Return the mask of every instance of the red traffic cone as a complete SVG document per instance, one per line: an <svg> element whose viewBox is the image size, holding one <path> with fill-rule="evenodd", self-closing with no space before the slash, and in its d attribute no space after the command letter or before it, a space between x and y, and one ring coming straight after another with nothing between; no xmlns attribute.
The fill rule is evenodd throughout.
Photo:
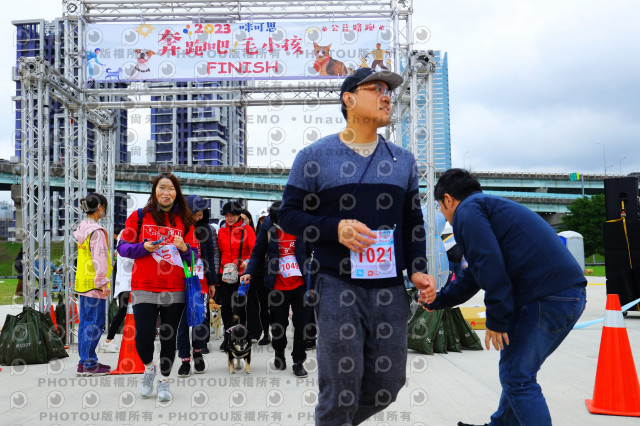
<svg viewBox="0 0 640 426"><path fill-rule="evenodd" d="M120 350L118 364L116 369L111 371L110 374L140 374L144 372L145 368L137 352L135 344L135 324L131 301L131 296L129 302L123 330L123 337Z"/></svg>
<svg viewBox="0 0 640 426"><path fill-rule="evenodd" d="M68 322L70 325L76 323L74 324L79 324L78 303L77 299L74 297L70 295L69 298L68 303L69 301L68 308ZM72 311L71 305L73 305L73 309Z"/></svg>
<svg viewBox="0 0 640 426"><path fill-rule="evenodd" d="M50 305L50 315L54 326L56 331L58 330L57 321L56 322L55 311L53 305Z"/></svg>
<svg viewBox="0 0 640 426"><path fill-rule="evenodd" d="M607 299L606 310L600 348L593 396L592 400L585 400L587 408L591 413L612 415L640 417L640 386L621 309L619 298L617 294L608 294Z"/></svg>

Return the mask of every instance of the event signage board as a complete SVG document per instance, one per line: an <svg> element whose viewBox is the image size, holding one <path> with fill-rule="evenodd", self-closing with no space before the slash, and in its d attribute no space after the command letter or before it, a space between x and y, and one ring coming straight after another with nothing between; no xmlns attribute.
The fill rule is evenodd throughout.
<svg viewBox="0 0 640 426"><path fill-rule="evenodd" d="M85 35L87 78L99 81L128 81L221 80L289 79L341 78L361 66L373 67L379 70L393 70L393 32L388 20L364 19L345 22L287 22L203 23L87 24Z"/></svg>

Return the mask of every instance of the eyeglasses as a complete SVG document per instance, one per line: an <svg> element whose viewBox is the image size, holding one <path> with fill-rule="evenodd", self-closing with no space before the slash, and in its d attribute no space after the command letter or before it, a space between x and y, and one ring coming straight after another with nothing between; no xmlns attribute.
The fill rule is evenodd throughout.
<svg viewBox="0 0 640 426"><path fill-rule="evenodd" d="M394 91L384 86L376 84L376 85L368 87L358 88L355 91L361 90L366 91L376 91L379 97L380 96L388 96L392 98L396 95L395 94Z"/></svg>

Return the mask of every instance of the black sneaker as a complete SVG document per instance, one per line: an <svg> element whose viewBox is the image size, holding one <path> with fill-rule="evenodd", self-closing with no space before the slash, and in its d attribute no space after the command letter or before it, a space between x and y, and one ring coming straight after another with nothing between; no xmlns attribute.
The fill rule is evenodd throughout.
<svg viewBox="0 0 640 426"><path fill-rule="evenodd" d="M293 368L294 375L299 378L303 378L308 376L308 374L305 368L304 367L302 362L297 362L299 363L294 363Z"/></svg>
<svg viewBox="0 0 640 426"><path fill-rule="evenodd" d="M266 334L258 341L258 345L267 345L271 343L271 339L269 334Z"/></svg>
<svg viewBox="0 0 640 426"><path fill-rule="evenodd" d="M206 345L203 349L202 347L201 353L204 354L209 354L210 352L207 346Z"/></svg>
<svg viewBox="0 0 640 426"><path fill-rule="evenodd" d="M469 424L461 422L458 422L457 426L488 426L488 424L479 425Z"/></svg>
<svg viewBox="0 0 640 426"><path fill-rule="evenodd" d="M196 352L193 353L194 365L194 369L196 374L203 374L205 370L205 364L204 359L202 355L202 353Z"/></svg>
<svg viewBox="0 0 640 426"><path fill-rule="evenodd" d="M224 342L224 338L223 341L220 346L219 348L221 352L226 352L226 347Z"/></svg>
<svg viewBox="0 0 640 426"><path fill-rule="evenodd" d="M188 361L183 361L178 371L178 377L183 378L189 377L190 375L190 362Z"/></svg>
<svg viewBox="0 0 640 426"><path fill-rule="evenodd" d="M285 370L286 368L286 362L284 354L284 352L276 352L275 354L274 363L274 367L278 370Z"/></svg>

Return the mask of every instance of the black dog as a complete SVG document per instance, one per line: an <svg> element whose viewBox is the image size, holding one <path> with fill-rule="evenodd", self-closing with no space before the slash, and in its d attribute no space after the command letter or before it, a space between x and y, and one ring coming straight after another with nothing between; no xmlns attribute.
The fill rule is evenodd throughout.
<svg viewBox="0 0 640 426"><path fill-rule="evenodd" d="M245 373L250 375L251 351L251 340L249 337L247 328L242 324L236 324L225 331L224 340L224 345L228 358L228 364L230 369L230 373L234 374L236 369L240 369L243 358L246 363Z"/></svg>

